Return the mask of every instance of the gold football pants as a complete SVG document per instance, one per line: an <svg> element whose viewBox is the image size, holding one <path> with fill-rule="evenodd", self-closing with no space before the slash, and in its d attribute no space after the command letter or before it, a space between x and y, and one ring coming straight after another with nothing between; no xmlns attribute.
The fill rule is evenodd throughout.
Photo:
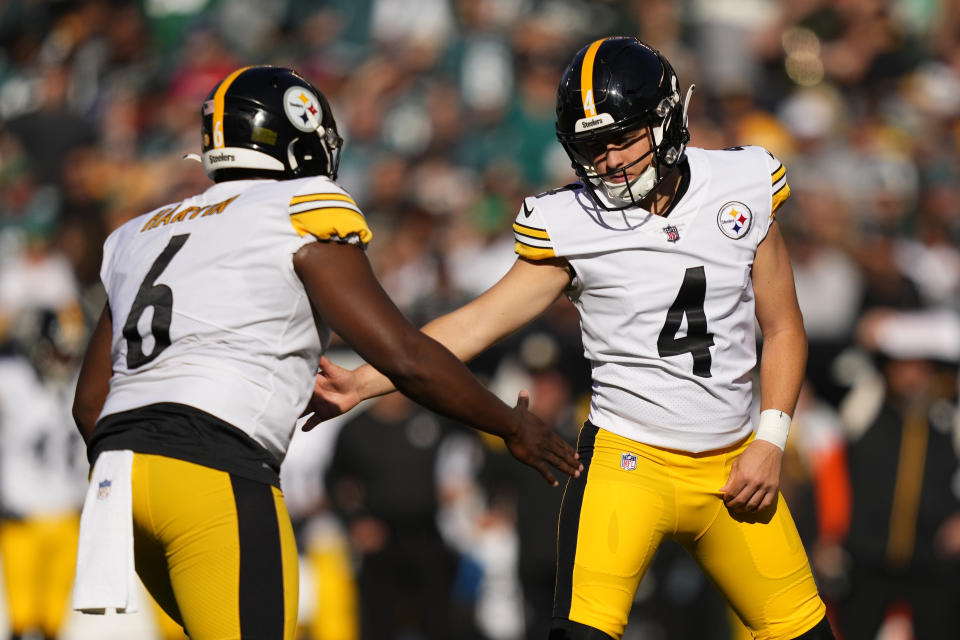
<svg viewBox="0 0 960 640"><path fill-rule="evenodd" d="M0 526L0 552L3 558L3 574L11 632L20 636L29 630L38 630L48 637L57 637L67 612L76 558L79 527L79 514L71 513L58 516L46 516L4 521Z"/></svg>
<svg viewBox="0 0 960 640"><path fill-rule="evenodd" d="M795 638L815 626L825 614L800 538L783 498L779 495L776 507L753 519L737 518L724 507L720 488L726 483L733 462L749 444L750 438L728 449L697 454L648 446L616 435L587 423L581 431L578 448L585 470L580 478L571 478L565 491L558 529L558 566L554 618L568 619L600 630L616 639L622 636L638 585L662 540L672 539L684 546L757 639L765 640Z"/></svg>
<svg viewBox="0 0 960 640"><path fill-rule="evenodd" d="M340 531L326 530L314 535L308 542L306 560L311 568L314 580L315 598L313 619L309 622L310 637L314 640L356 640L360 637L356 582L351 563L350 548L346 537Z"/></svg>
<svg viewBox="0 0 960 640"><path fill-rule="evenodd" d="M132 483L136 570L153 597L172 618L183 625L192 640L291 640L295 637L298 587L297 553L291 525L280 489L203 466L163 456L136 453L133 460Z"/></svg>

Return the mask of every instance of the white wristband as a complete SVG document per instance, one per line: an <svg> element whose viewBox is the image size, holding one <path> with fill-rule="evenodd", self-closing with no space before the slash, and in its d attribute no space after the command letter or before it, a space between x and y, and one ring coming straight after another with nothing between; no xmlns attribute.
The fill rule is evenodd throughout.
<svg viewBox="0 0 960 640"><path fill-rule="evenodd" d="M782 450L785 448L791 424L791 416L779 410L773 409L769 409L761 412L759 421L756 431L756 439L763 440L773 443Z"/></svg>

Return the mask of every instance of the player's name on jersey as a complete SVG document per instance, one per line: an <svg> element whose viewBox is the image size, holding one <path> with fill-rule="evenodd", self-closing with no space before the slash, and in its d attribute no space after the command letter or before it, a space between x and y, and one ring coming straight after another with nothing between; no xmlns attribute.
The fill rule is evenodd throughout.
<svg viewBox="0 0 960 640"><path fill-rule="evenodd" d="M205 206L188 206L179 210L180 203L171 207L161 209L150 218L141 229L141 232L149 230L165 225L180 222L186 219L192 219L221 213L239 196L234 196L221 202Z"/></svg>

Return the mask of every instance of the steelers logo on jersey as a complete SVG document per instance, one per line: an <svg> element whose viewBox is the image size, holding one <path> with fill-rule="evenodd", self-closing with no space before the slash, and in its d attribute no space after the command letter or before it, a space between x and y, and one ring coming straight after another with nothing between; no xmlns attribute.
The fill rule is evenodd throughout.
<svg viewBox="0 0 960 640"><path fill-rule="evenodd" d="M718 212L717 221L719 228L723 234L732 239L740 239L746 236L751 227L753 219L753 215L749 208L743 203L736 201L732 201L723 205Z"/></svg>
<svg viewBox="0 0 960 640"><path fill-rule="evenodd" d="M316 131L320 126L322 115L320 103L313 93L301 86L292 86L285 91L283 102L285 114L290 122L298 129L305 132Z"/></svg>

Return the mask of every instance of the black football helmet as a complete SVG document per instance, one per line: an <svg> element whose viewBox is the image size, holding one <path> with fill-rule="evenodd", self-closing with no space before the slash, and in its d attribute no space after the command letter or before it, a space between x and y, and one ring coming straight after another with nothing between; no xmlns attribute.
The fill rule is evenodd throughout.
<svg viewBox="0 0 960 640"><path fill-rule="evenodd" d="M319 90L295 71L287 68L271 66L250 66L234 71L211 90L202 106L202 162L207 175L215 182L242 178L263 177L283 179L320 175L336 178L343 141L339 134L328 102Z"/></svg>
<svg viewBox="0 0 960 640"><path fill-rule="evenodd" d="M660 52L633 37L611 37L595 41L578 52L563 74L558 90L556 136L571 159L576 174L603 208L616 210L638 205L682 158L688 141L687 108L693 85L688 89L685 101L681 99L678 78L669 62ZM608 143L622 140L624 136L645 128L652 141L652 151L629 165L599 175L592 160ZM650 164L638 177L630 180L625 170L651 156ZM614 182L609 178L622 175L626 181Z"/></svg>
<svg viewBox="0 0 960 640"><path fill-rule="evenodd" d="M20 354L28 359L40 377L51 382L65 382L73 377L83 355L88 334L86 330L83 313L78 303L69 303L60 308L41 307L22 310L15 316L7 329L0 331L0 353Z"/></svg>

